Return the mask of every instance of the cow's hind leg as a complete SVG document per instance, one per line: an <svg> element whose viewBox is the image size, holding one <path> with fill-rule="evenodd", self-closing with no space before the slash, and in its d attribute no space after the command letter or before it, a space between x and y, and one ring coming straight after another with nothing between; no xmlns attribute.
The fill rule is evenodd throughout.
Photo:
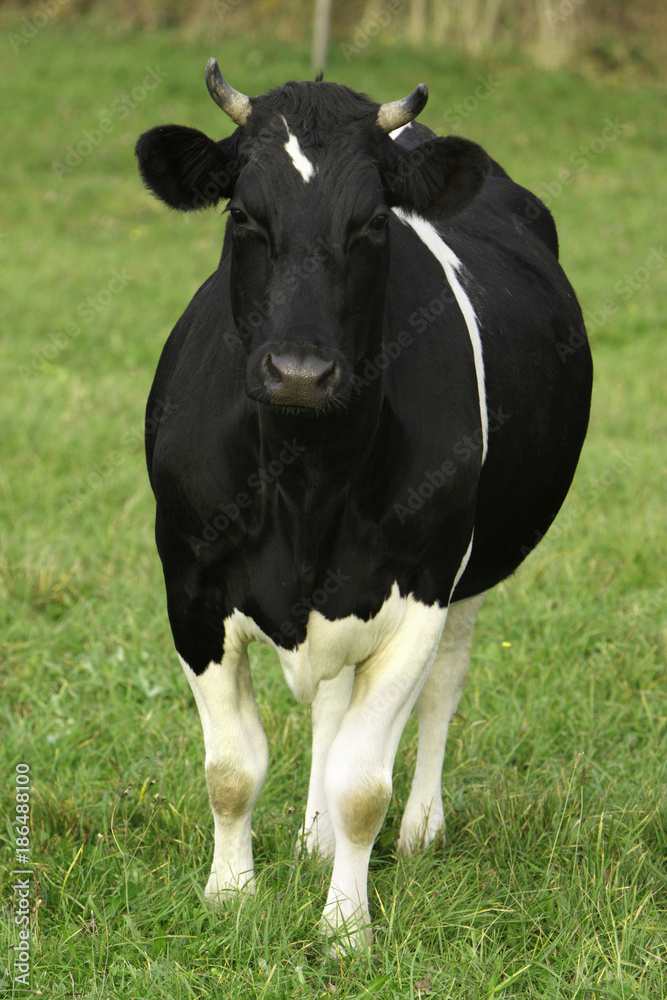
<svg viewBox="0 0 667 1000"><path fill-rule="evenodd" d="M486 596L482 594L450 606L439 648L428 678L415 705L418 721L418 756L410 794L403 816L398 844L399 850L407 853L430 844L444 827L444 814L441 783L446 743L450 721L457 708L469 669L472 638L476 618Z"/></svg>
<svg viewBox="0 0 667 1000"><path fill-rule="evenodd" d="M317 852L321 857L333 859L335 847L335 839L325 791L325 772L328 753L337 734L343 717L349 705L354 681L354 666L345 666L335 678L321 682L311 707L312 735L312 758L310 780L304 824L304 844L309 853Z"/></svg>
<svg viewBox="0 0 667 1000"><path fill-rule="evenodd" d="M268 745L254 696L247 652L245 648L224 653L222 662L210 664L202 674L196 675L181 657L181 662L193 692L199 711L205 743L205 768L210 802L214 818L215 834L214 856L211 873L205 891L206 897L213 902L222 901L239 888L252 891L254 886L251 822L253 808L265 781L268 767Z"/></svg>

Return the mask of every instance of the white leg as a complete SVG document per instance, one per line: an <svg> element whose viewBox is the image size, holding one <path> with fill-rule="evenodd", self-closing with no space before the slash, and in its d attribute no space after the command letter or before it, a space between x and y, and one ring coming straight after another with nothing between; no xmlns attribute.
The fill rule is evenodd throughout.
<svg viewBox="0 0 667 1000"><path fill-rule="evenodd" d="M325 793L325 771L328 753L339 729L341 721L349 705L354 681L355 666L345 666L337 676L330 680L321 681L311 707L312 733L312 759L308 797L304 822L304 841L308 853L318 852L322 857L333 859L335 844L334 833Z"/></svg>
<svg viewBox="0 0 667 1000"><path fill-rule="evenodd" d="M402 731L427 675L437 649L447 612L439 607L427 608L409 596L403 620L397 631L384 647L357 667L351 702L328 754L325 772L325 793L335 837L335 857L331 883L323 915L323 927L326 934L339 933L344 937L343 949L363 946L371 941L367 893L368 864L373 843L383 821L391 796L393 763Z"/></svg>
<svg viewBox="0 0 667 1000"><path fill-rule="evenodd" d="M444 826L444 814L441 783L446 741L450 721L458 706L470 665L470 655L474 623L485 598L483 594L450 606L440 645L428 678L415 705L418 718L418 756L410 794L403 816L398 844L399 850L409 853L418 848L428 846Z"/></svg>
<svg viewBox="0 0 667 1000"><path fill-rule="evenodd" d="M265 781L268 767L268 745L253 693L247 649L226 651L221 663L211 663L199 677L180 659L198 705L204 738L206 777L215 830L214 856L211 873L204 893L209 900L219 902L240 888L253 892L254 885L251 822L253 808Z"/></svg>

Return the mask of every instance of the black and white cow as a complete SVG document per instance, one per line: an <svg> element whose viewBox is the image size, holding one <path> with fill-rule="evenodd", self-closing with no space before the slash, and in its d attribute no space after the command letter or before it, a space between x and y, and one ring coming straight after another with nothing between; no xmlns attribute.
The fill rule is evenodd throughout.
<svg viewBox="0 0 667 1000"><path fill-rule="evenodd" d="M570 486L587 428L593 370L576 296L559 265L556 229L547 208L471 141L436 135L413 121L427 101L423 84L406 99L381 106L337 83L293 82L252 100L229 87L212 59L205 78L214 99L239 127L220 142L190 128L168 125L147 131L136 144L140 170L146 185L171 208L191 210L229 199L222 257L173 330L160 359L149 401L146 447L150 478L157 502L156 530L175 645L200 712L206 751L206 777L215 826L214 860L205 895L215 901L254 887L250 816L267 774L268 747L253 692L247 647L255 639L273 646L295 699L312 705L312 768L304 825L306 847L334 860L322 928L358 947L371 939L366 883L370 853L391 797L393 761L412 708L419 714L419 746L416 770L400 831L399 848L407 852L431 842L444 825L441 776L448 727L469 668L472 630L485 592L514 571L552 522ZM575 330L581 347L564 351Z"/></svg>

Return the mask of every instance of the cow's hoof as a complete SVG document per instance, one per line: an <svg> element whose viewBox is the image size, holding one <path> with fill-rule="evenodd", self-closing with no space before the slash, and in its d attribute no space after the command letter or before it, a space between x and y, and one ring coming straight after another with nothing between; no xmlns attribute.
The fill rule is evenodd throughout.
<svg viewBox="0 0 667 1000"><path fill-rule="evenodd" d="M370 925L362 929L350 932L345 929L334 932L329 928L322 931L327 940L327 954L329 958L336 959L343 958L364 951L370 951L374 939Z"/></svg>
<svg viewBox="0 0 667 1000"><path fill-rule="evenodd" d="M213 906L222 906L242 897L255 892L255 881L252 875L244 879L242 874L235 880L230 879L224 880L220 879L214 871L209 878L204 893L206 902Z"/></svg>
<svg viewBox="0 0 667 1000"><path fill-rule="evenodd" d="M345 917L342 911L340 903L333 909L325 908L320 924L320 932L327 941L329 956L333 958L341 957L367 949L371 948L373 937L369 913L362 914L358 909Z"/></svg>
<svg viewBox="0 0 667 1000"><path fill-rule="evenodd" d="M404 814L397 846L399 853L409 855L428 848L436 839L440 838L444 845L445 835L444 813L439 810L431 810L427 816L422 806L416 815Z"/></svg>

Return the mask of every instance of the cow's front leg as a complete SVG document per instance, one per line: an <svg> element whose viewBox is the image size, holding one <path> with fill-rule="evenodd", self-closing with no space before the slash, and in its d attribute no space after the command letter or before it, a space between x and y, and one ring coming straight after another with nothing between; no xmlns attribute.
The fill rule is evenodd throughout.
<svg viewBox="0 0 667 1000"><path fill-rule="evenodd" d="M392 637L357 668L351 702L329 752L325 772L325 790L335 838L335 856L331 883L323 915L323 931L341 936L343 947L362 947L372 940L367 892L368 866L373 843L384 819L391 796L393 764L402 732L434 659L446 617L446 609L425 606L408 596L402 622Z"/></svg>
<svg viewBox="0 0 667 1000"><path fill-rule="evenodd" d="M205 770L215 829L214 860L205 892L207 898L214 902L222 901L238 888L254 891L253 859L251 837L251 821L253 808L265 781L268 767L268 745L253 692L247 651L246 647L225 652L221 663L210 663L202 674L196 675L181 657L181 662L193 692L199 711L205 743Z"/></svg>

